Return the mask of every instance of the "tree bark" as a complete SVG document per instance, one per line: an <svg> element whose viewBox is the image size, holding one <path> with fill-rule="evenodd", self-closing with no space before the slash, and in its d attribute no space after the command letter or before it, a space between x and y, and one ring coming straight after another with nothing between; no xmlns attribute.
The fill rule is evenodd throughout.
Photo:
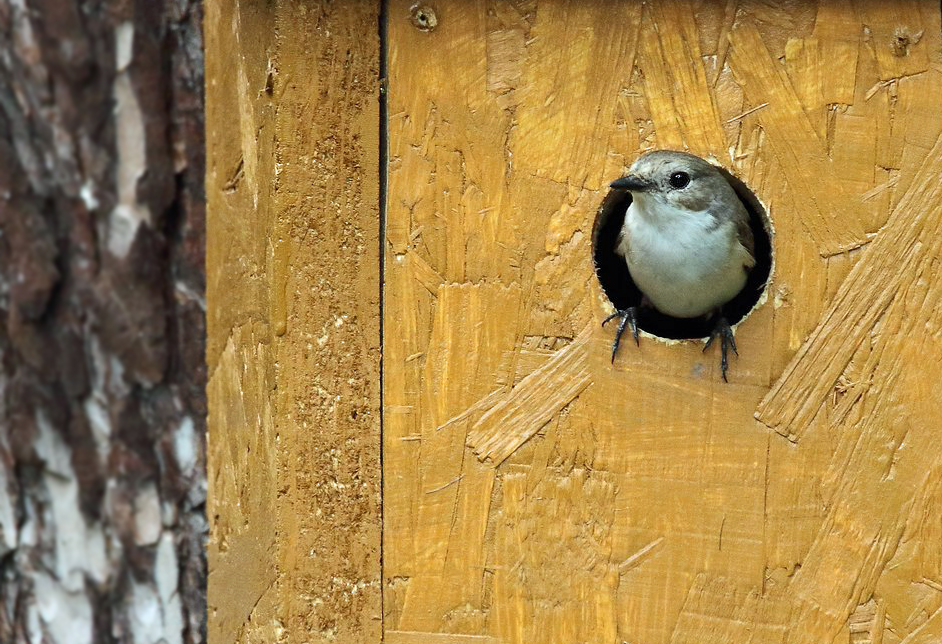
<svg viewBox="0 0 942 644"><path fill-rule="evenodd" d="M95 642L193 643L205 641L205 522L204 199L203 65L200 4L193 0L0 0L0 314L0 361L0 642L91 644Z"/></svg>

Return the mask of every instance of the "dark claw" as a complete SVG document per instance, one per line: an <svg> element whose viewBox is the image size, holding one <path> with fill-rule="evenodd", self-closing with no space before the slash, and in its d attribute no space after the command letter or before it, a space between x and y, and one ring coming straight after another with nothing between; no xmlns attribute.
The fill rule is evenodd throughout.
<svg viewBox="0 0 942 644"><path fill-rule="evenodd" d="M724 382L728 382L727 373L729 363L728 358L728 350L732 349L733 353L738 357L738 351L736 346L734 334L727 320L722 316L717 316L715 323L714 328L709 338L705 344L703 351L705 351L712 345L715 338L719 337L721 341L721 371Z"/></svg>
<svg viewBox="0 0 942 644"><path fill-rule="evenodd" d="M626 309L616 311L605 319L602 323L603 327L609 321L617 317L621 318L613 343L611 360L613 364L619 346L621 337L627 325L631 325L632 334L637 346L640 346L639 335L639 330L637 325L638 307L630 307Z"/></svg>

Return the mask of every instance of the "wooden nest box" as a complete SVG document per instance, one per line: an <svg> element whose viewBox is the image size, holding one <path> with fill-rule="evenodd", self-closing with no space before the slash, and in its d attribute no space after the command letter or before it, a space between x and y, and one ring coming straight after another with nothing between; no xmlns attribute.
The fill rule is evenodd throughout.
<svg viewBox="0 0 942 644"><path fill-rule="evenodd" d="M210 641L429 644L823 644L923 644L942 641L942 49L939 3L861 1L685 1L437 0L426 2L210 1L206 4L209 239ZM722 164L752 191L770 219L772 273L758 302L737 326L738 353L725 384L701 339L661 340L647 333L609 360L612 329L599 325L612 306L596 275L592 236L608 187L643 149L686 149Z"/></svg>

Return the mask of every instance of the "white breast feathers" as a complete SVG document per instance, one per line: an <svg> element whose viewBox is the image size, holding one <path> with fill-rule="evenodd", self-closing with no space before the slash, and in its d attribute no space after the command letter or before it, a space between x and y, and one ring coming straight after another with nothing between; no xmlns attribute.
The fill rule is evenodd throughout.
<svg viewBox="0 0 942 644"><path fill-rule="evenodd" d="M745 267L754 264L752 256L739 242L734 221L718 219L707 211L692 211L647 199L634 201L628 209L618 250L624 255L633 280L654 306L661 312L675 317L688 318L707 314L732 299L745 285L747 274Z"/></svg>

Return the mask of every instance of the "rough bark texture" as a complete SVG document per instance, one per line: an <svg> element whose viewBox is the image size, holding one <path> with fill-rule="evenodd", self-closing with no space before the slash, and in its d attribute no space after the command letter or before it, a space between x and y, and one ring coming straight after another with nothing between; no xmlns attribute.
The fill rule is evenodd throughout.
<svg viewBox="0 0 942 644"><path fill-rule="evenodd" d="M0 0L0 314L0 388L0 642L88 643L117 642L197 642L205 640L204 469L205 366L204 361L204 194L203 73L200 3L188 0Z"/></svg>

